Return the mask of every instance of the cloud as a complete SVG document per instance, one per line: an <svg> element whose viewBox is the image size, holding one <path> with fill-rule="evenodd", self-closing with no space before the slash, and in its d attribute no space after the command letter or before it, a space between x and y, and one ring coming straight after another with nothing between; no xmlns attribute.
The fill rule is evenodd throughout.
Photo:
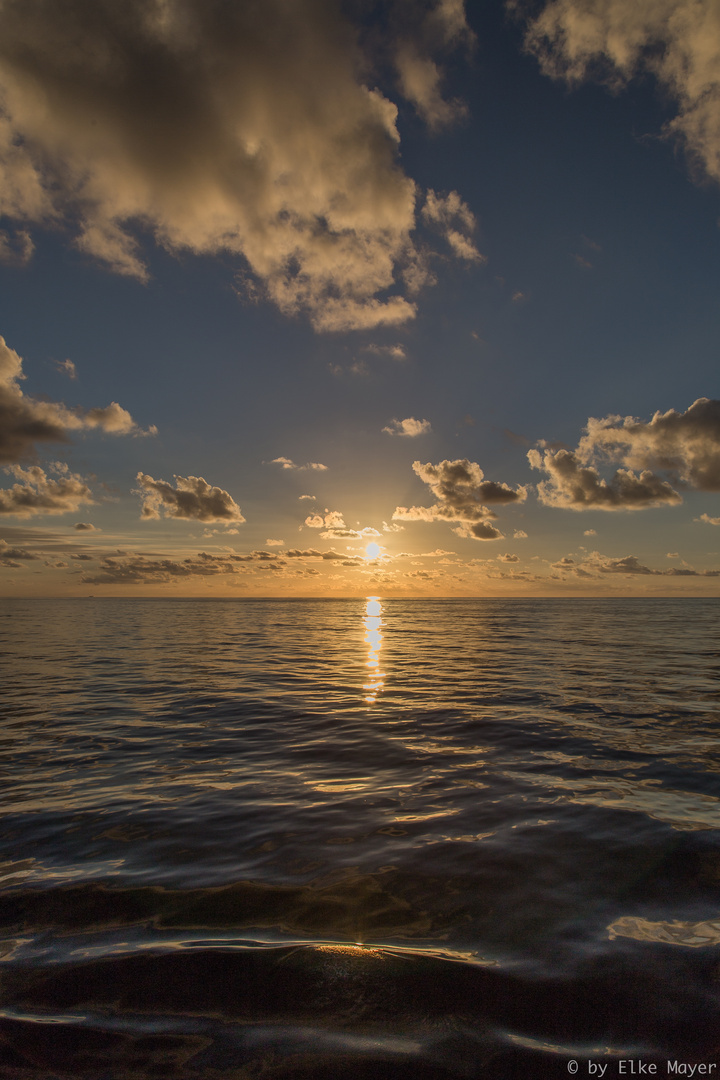
<svg viewBox="0 0 720 1080"><path fill-rule="evenodd" d="M516 563L520 561L518 556L514 554L508 553L497 556L497 560L506 563Z"/></svg>
<svg viewBox="0 0 720 1080"><path fill-rule="evenodd" d="M140 556L126 558L109 557L102 560L97 572L83 575L80 580L86 584L102 584L123 585L168 583L174 580L236 573L236 569L229 561L198 557L179 562L168 559L153 560Z"/></svg>
<svg viewBox="0 0 720 1080"><path fill-rule="evenodd" d="M664 471L677 485L707 491L720 491L720 401L700 397L683 414L671 409L664 413L656 412L649 423L630 416L611 415L604 418L590 418L576 450L546 448L542 451L530 450L528 456L531 466L547 473L550 479L537 485L540 500L547 505L576 509L628 510L681 503L683 498L669 483L656 474ZM618 463L625 467L617 470L609 481L602 479L596 466L604 462Z"/></svg>
<svg viewBox="0 0 720 1080"><path fill-rule="evenodd" d="M668 471L692 488L708 491L720 491L720 401L700 397L683 414L671 409L664 413L656 412L650 422L644 422L631 416L623 417L613 415L600 419L590 418L578 449L579 456L586 461L599 456L606 456L632 468L642 468Z"/></svg>
<svg viewBox="0 0 720 1080"><path fill-rule="evenodd" d="M20 481L8 489L0 489L0 513L24 518L41 514L50 514L54 515L77 511L80 505L94 503L91 491L85 480L80 475L71 473L66 465L58 462L49 466L50 471L56 474L59 479L53 479L40 467L23 468L17 465L11 466L5 470Z"/></svg>
<svg viewBox="0 0 720 1080"><path fill-rule="evenodd" d="M78 522L72 527L77 531L97 531L95 526L93 524L84 522Z"/></svg>
<svg viewBox="0 0 720 1080"><path fill-rule="evenodd" d="M513 533L513 539L528 539L528 534L523 530L515 530Z"/></svg>
<svg viewBox="0 0 720 1080"><path fill-rule="evenodd" d="M693 520L716 526L720 524L720 517L710 517L707 513L703 513L699 518Z"/></svg>
<svg viewBox="0 0 720 1080"><path fill-rule="evenodd" d="M536 54L545 73L573 84L596 77L618 90L635 76L648 71L654 75L665 97L675 101L678 113L666 125L666 134L677 136L683 143L691 161L716 181L720 180L720 9L714 0L635 0L631 3L618 3L613 0L553 0L527 25L526 46ZM510 5L519 8L518 0Z"/></svg>
<svg viewBox="0 0 720 1080"><path fill-rule="evenodd" d="M407 354L404 346L400 344L382 346L375 344L364 346L364 351L372 353L381 356L387 356L393 359L400 361L407 359Z"/></svg>
<svg viewBox="0 0 720 1080"><path fill-rule="evenodd" d="M371 527L366 527L360 530L349 528L345 523L343 515L337 511L330 511L326 509L324 514L316 513L310 515L306 518L304 523L307 527L326 530L319 535L324 539L362 539L381 535L377 530Z"/></svg>
<svg viewBox="0 0 720 1080"><path fill-rule="evenodd" d="M430 57L421 55L413 44L407 43L398 48L395 59L398 74L400 91L406 99L410 101L431 130L436 130L449 125L467 114L467 108L464 103L458 100L448 101L443 98L441 88L443 76L442 70Z"/></svg>
<svg viewBox="0 0 720 1080"><path fill-rule="evenodd" d="M284 540L278 539L266 539L265 543L267 547L271 547L282 546L285 544Z"/></svg>
<svg viewBox="0 0 720 1080"><path fill-rule="evenodd" d="M592 529L588 529L583 531L583 536L593 536L597 535L597 534L596 530Z"/></svg>
<svg viewBox="0 0 720 1080"><path fill-rule="evenodd" d="M69 359L64 359L66 360L56 362L55 366L58 371L68 376L72 380L77 380L77 373L75 364Z"/></svg>
<svg viewBox="0 0 720 1080"><path fill-rule="evenodd" d="M17 560L28 561L38 560L39 556L23 548L12 547L4 540L0 540L0 565L13 568L19 568L20 565Z"/></svg>
<svg viewBox="0 0 720 1080"><path fill-rule="evenodd" d="M299 500L315 500L316 498L314 495L304 494L299 496L298 497Z"/></svg>
<svg viewBox="0 0 720 1080"><path fill-rule="evenodd" d="M720 577L720 570L696 570L690 567L673 567L661 570L652 568L644 564L634 555L614 559L608 558L595 551L580 561L571 556L566 556L551 566L566 575L584 578L608 575L683 577ZM672 554L667 557L678 557Z"/></svg>
<svg viewBox="0 0 720 1080"><path fill-rule="evenodd" d="M279 457L271 460L270 464L279 464L283 470L309 471L327 471L328 467L324 464L311 462L303 465L298 465L290 459L286 457ZM312 496L300 496L300 498L312 498Z"/></svg>
<svg viewBox="0 0 720 1080"><path fill-rule="evenodd" d="M455 254L466 261L482 263L486 261L469 238L475 227L475 217L456 191L452 191L447 195L437 195L434 190L428 189L422 212L422 217L426 223L436 228L445 238Z"/></svg>
<svg viewBox="0 0 720 1080"><path fill-rule="evenodd" d="M22 224L66 224L74 229L76 246L114 271L144 281L149 277L138 238L140 227L168 251L208 254L224 251L239 257L238 278L246 277L286 314L307 313L316 329L334 331L396 325L414 317L416 306L394 289L400 275L411 277L422 261L413 245L416 186L398 162L397 106L364 81L374 59L362 55L358 36L336 3L314 0L230 4L220 0L126 0L121 4L76 0L25 0L0 6L0 92L3 102L0 135L0 213ZM431 123L444 122L460 106L442 101L439 70L419 46L397 44L402 84ZM438 40L448 44L462 38L463 6L445 1L428 15Z"/></svg>
<svg viewBox="0 0 720 1080"><path fill-rule="evenodd" d="M288 558L319 559L326 561L335 561L342 560L344 565L354 565L355 563L363 560L354 558L349 560L347 553L340 553L333 550L325 551L320 551L316 549L291 549L284 553Z"/></svg>
<svg viewBox="0 0 720 1080"><path fill-rule="evenodd" d="M176 487L162 480L155 480L150 476L141 472L136 477L142 490L137 492L143 498L142 519L157 519L163 516L178 519L211 522L226 521L245 522L240 509L229 493L220 488L209 485L203 478L175 476Z"/></svg>
<svg viewBox="0 0 720 1080"><path fill-rule="evenodd" d="M466 459L445 460L436 465L414 461L413 469L420 479L429 486L437 501L431 507L397 507L393 515L393 520L417 521L433 521L442 520L461 523L454 531L461 536L484 540L501 538L502 534L490 521L496 516L484 503L505 504L524 501L527 494L526 488L520 486L515 490L504 484L485 480L479 465Z"/></svg>
<svg viewBox="0 0 720 1080"><path fill-rule="evenodd" d="M427 419L419 420L412 418L407 418L403 420L393 419L388 426L384 427L382 431L391 435L396 435L410 437L415 437L420 435L429 433L431 430L431 424Z"/></svg>
<svg viewBox="0 0 720 1080"><path fill-rule="evenodd" d="M546 505L579 511L593 509L610 511L639 510L654 506L678 504L683 499L668 483L646 470L638 476L628 470L618 469L609 482L601 478L596 468L581 465L575 452L562 449L557 451L545 450L542 454L536 450L529 451L527 456L532 468L544 471L550 479L537 484L539 500Z"/></svg>
<svg viewBox="0 0 720 1080"><path fill-rule="evenodd" d="M446 100L442 94L443 69L429 55L441 49L445 51L463 43L468 45L474 43L474 36L467 23L464 8L464 0L441 0L427 14L420 25L416 27L413 39L406 35L395 49L395 60L400 91L413 106L431 130L435 131L450 124L467 114L467 108L461 100Z"/></svg>
<svg viewBox="0 0 720 1080"><path fill-rule="evenodd" d="M11 235L5 230L0 230L0 263L10 266L26 266L30 261L34 252L34 244L30 235L27 230L21 229L16 231ZM0 149L2 143L0 138Z"/></svg>
<svg viewBox="0 0 720 1080"><path fill-rule="evenodd" d="M15 463L36 453L36 443L49 442L68 443L68 432L97 428L114 435L145 435L157 433L155 427L144 432L137 426L128 412L115 402L105 408L71 409L60 403L38 401L24 394L19 384L24 378L21 358L0 336L0 463Z"/></svg>

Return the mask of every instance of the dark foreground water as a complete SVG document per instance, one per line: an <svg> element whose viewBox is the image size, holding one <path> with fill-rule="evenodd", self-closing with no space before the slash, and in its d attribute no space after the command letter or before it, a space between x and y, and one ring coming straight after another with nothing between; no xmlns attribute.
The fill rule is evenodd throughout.
<svg viewBox="0 0 720 1080"><path fill-rule="evenodd" d="M0 1076L21 1080L359 1078L542 1078L619 1075L715 1075L720 1073L720 768L718 601L693 600L148 601L87 599L71 601L4 601L0 607L3 720L0 749Z"/></svg>

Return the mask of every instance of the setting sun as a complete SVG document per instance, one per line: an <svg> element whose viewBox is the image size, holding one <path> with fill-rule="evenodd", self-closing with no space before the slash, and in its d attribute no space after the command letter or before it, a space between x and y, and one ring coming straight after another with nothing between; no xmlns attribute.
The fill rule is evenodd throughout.
<svg viewBox="0 0 720 1080"><path fill-rule="evenodd" d="M368 560L373 560L377 558L380 554L380 548L378 544L374 542L371 542L367 544L365 551L365 558Z"/></svg>

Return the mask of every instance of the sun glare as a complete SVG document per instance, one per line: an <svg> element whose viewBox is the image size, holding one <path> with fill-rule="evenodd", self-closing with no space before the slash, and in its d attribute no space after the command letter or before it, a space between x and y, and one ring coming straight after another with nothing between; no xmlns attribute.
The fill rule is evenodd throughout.
<svg viewBox="0 0 720 1080"><path fill-rule="evenodd" d="M380 552L380 548L378 544L374 542L371 542L366 545L365 556L366 560L374 560L379 556Z"/></svg>

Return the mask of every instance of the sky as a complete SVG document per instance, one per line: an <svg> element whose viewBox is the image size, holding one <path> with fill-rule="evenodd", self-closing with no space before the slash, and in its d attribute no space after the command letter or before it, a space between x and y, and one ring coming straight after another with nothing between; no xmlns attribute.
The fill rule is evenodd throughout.
<svg viewBox="0 0 720 1080"><path fill-rule="evenodd" d="M715 0L469 0L0 0L0 596L396 597L459 596L716 596L720 594L720 295L720 7Z"/></svg>

